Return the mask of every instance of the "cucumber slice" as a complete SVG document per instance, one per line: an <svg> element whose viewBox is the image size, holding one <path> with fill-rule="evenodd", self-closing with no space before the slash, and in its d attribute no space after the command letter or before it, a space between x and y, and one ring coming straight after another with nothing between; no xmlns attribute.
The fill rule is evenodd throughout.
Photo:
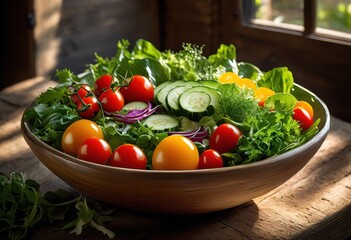
<svg viewBox="0 0 351 240"><path fill-rule="evenodd" d="M157 88L154 89L154 96L156 96L161 89L162 89L171 83L170 81L165 81L167 82L163 82L159 85L155 87Z"/></svg>
<svg viewBox="0 0 351 240"><path fill-rule="evenodd" d="M220 108L219 107L219 102L220 96L217 90L203 86L197 86L187 91L195 91L204 92L208 94L210 96L211 100L209 105L211 105L216 109Z"/></svg>
<svg viewBox="0 0 351 240"><path fill-rule="evenodd" d="M188 87L184 86L179 86L169 91L169 92L166 98L167 107L171 112L172 114L177 115L180 113L179 97L182 93L188 89Z"/></svg>
<svg viewBox="0 0 351 240"><path fill-rule="evenodd" d="M167 108L171 114L178 115L180 114L180 112L179 97L182 93L191 88L195 86L199 86L200 85L198 82L192 81L187 81L182 83L181 82L180 86L174 88L169 91L167 96L166 99Z"/></svg>
<svg viewBox="0 0 351 240"><path fill-rule="evenodd" d="M162 104L165 109L166 110L167 110L167 106L166 101L167 96L170 90L178 86L185 81L179 80L177 81L171 82L167 82L168 84L159 91L158 92L156 96L156 101L161 104Z"/></svg>
<svg viewBox="0 0 351 240"><path fill-rule="evenodd" d="M148 107L148 104L144 102L138 101L132 101L134 102L130 102L124 105L123 110L128 110L126 111L135 110L142 110Z"/></svg>
<svg viewBox="0 0 351 240"><path fill-rule="evenodd" d="M168 109L167 101L167 97L170 91L175 88L179 86L186 86L189 88L193 86L198 86L199 84L198 82L192 81L188 81L179 80L172 82L168 82L169 84L163 88L157 93L156 98L157 102L163 105L164 109L168 112L172 113L170 109Z"/></svg>
<svg viewBox="0 0 351 240"><path fill-rule="evenodd" d="M192 120L198 120L202 117L208 114L212 114L213 109L218 109L219 105L219 100L220 96L216 89L201 86L196 86L187 90L179 96L179 101L180 107L183 114L187 117ZM207 107L212 106L212 110Z"/></svg>
<svg viewBox="0 0 351 240"><path fill-rule="evenodd" d="M172 131L176 130L179 126L179 120L171 116L164 114L155 114L150 116L143 121L144 125L148 126L152 131L161 132L168 131Z"/></svg>
<svg viewBox="0 0 351 240"><path fill-rule="evenodd" d="M210 95L205 92L201 91L190 91L188 90L180 95L179 99L179 103L185 116L192 120L197 120L203 116L206 112L208 106L210 105L211 99Z"/></svg>

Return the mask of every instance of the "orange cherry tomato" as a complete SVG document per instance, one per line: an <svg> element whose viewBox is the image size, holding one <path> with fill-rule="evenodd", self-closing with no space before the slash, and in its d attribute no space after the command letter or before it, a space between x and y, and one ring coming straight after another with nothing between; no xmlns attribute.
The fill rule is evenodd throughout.
<svg viewBox="0 0 351 240"><path fill-rule="evenodd" d="M258 102L260 106L263 106L267 98L275 94L276 93L272 90L268 88L264 87L258 87L254 92L254 96L255 98Z"/></svg>
<svg viewBox="0 0 351 240"><path fill-rule="evenodd" d="M298 101L295 105L295 107L300 107L304 109L308 112L312 119L314 116L314 112L313 108L308 102L304 101L300 100L302 101Z"/></svg>
<svg viewBox="0 0 351 240"><path fill-rule="evenodd" d="M256 84L253 80L246 78L241 78L236 84L241 88L248 88L253 90L257 89L257 85Z"/></svg>
<svg viewBox="0 0 351 240"><path fill-rule="evenodd" d="M96 137L104 139L103 138L103 133L99 126L94 122L90 120L85 119L81 119L76 121L69 126L65 131L62 138L62 148L64 152L71 155L77 157L79 148L86 139L92 137Z"/></svg>
<svg viewBox="0 0 351 240"><path fill-rule="evenodd" d="M227 84L234 83L239 80L240 80L240 77L236 74L233 72L227 72L223 73L219 78L218 81L219 82L223 84Z"/></svg>
<svg viewBox="0 0 351 240"><path fill-rule="evenodd" d="M192 170L197 169L199 162L199 153L197 148L193 142L189 139L183 136L179 135L172 135L163 139L156 147L152 157L152 166L154 170Z"/></svg>

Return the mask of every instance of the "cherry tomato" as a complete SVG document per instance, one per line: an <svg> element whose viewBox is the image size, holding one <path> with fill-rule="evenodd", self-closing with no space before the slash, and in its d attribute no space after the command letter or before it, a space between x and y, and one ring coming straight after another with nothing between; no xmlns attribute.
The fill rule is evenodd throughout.
<svg viewBox="0 0 351 240"><path fill-rule="evenodd" d="M79 101L77 107L79 114L82 118L89 119L93 118L99 112L100 108L99 104L96 98L97 97L89 97L83 98L80 102Z"/></svg>
<svg viewBox="0 0 351 240"><path fill-rule="evenodd" d="M138 101L147 102L153 100L154 96L154 87L151 83L146 77L138 75L134 75L127 86L121 88L120 91L124 97L126 103L127 102Z"/></svg>
<svg viewBox="0 0 351 240"><path fill-rule="evenodd" d="M84 160L95 163L104 165L109 159L112 153L111 148L107 141L103 139L95 137L90 137L85 140L80 146L78 150L78 158Z"/></svg>
<svg viewBox="0 0 351 240"><path fill-rule="evenodd" d="M313 119L310 115L304 108L300 107L295 107L293 111L293 119L299 122L301 127L303 131L307 130L314 123Z"/></svg>
<svg viewBox="0 0 351 240"><path fill-rule="evenodd" d="M77 106L78 104L81 100L79 99L82 99L86 97L89 92L91 92L91 88L88 85L84 84L80 87L79 87L77 91L71 96L71 99Z"/></svg>
<svg viewBox="0 0 351 240"><path fill-rule="evenodd" d="M254 90L254 94L255 98L258 102L259 105L262 106L264 105L264 103L268 97L274 95L275 93L274 91L268 88L264 87L258 87L258 88Z"/></svg>
<svg viewBox="0 0 351 240"><path fill-rule="evenodd" d="M94 93L97 97L100 96L101 93L107 89L111 88L110 87L113 82L113 76L109 74L104 74L106 75L103 75L96 80L94 84Z"/></svg>
<svg viewBox="0 0 351 240"><path fill-rule="evenodd" d="M99 100L102 106L103 110L107 111L108 112L112 112L119 111L123 108L124 104L124 99L122 94L117 90L118 91L113 91L112 89L108 89L102 93L101 94L99 98Z"/></svg>
<svg viewBox="0 0 351 240"><path fill-rule="evenodd" d="M241 88L248 88L253 90L257 89L257 85L256 84L253 80L246 78L242 78L238 79L235 83Z"/></svg>
<svg viewBox="0 0 351 240"><path fill-rule="evenodd" d="M107 164L111 166L118 167L126 168L141 169L146 169L147 159L145 155L142 150L138 147L132 144L123 144L116 148Z"/></svg>
<svg viewBox="0 0 351 240"><path fill-rule="evenodd" d="M71 155L76 156L78 155L78 150L81 145L87 138L94 137L103 138L103 133L99 126L94 122L90 120L85 119L81 119L76 121L69 126L65 131L62 138L62 148L64 152Z"/></svg>
<svg viewBox="0 0 351 240"><path fill-rule="evenodd" d="M231 124L226 123L219 125L214 131L210 137L210 148L216 151L221 154L223 153L230 152L235 149L240 138L242 134L238 128Z"/></svg>
<svg viewBox="0 0 351 240"><path fill-rule="evenodd" d="M223 73L219 78L218 81L219 82L223 84L227 84L234 83L239 80L240 80L240 77L236 74L233 72L227 72Z"/></svg>
<svg viewBox="0 0 351 240"><path fill-rule="evenodd" d="M300 107L304 109L308 112L312 119L314 116L314 112L313 108L308 102L304 101L298 101L295 105L295 107Z"/></svg>
<svg viewBox="0 0 351 240"><path fill-rule="evenodd" d="M192 170L197 169L199 162L199 154L198 150L193 142L189 139L183 136L179 135L172 135L163 139L156 147L153 154L152 159L152 165L153 169L158 170Z"/></svg>
<svg viewBox="0 0 351 240"><path fill-rule="evenodd" d="M223 167L223 161L219 153L212 149L208 149L204 151L200 156L199 162L198 169L217 168Z"/></svg>

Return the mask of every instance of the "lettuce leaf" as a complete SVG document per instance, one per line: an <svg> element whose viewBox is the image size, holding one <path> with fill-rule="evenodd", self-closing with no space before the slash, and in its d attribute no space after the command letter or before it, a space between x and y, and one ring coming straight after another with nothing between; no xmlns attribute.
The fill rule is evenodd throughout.
<svg viewBox="0 0 351 240"><path fill-rule="evenodd" d="M292 72L286 67L280 67L278 68L274 68L271 70L265 73L257 83L259 87L266 87L271 89L277 93L290 93L293 86L294 80Z"/></svg>

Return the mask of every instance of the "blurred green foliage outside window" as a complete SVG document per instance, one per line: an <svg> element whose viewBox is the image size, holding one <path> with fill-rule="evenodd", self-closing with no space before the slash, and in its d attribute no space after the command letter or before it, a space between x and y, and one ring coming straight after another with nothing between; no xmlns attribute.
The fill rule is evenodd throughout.
<svg viewBox="0 0 351 240"><path fill-rule="evenodd" d="M275 24L290 24L303 26L304 12L303 13L304 5L303 0L255 0L255 8L253 16L256 20L268 20ZM351 33L351 0L317 0L316 24L317 28L321 28L343 32L347 33Z"/></svg>

